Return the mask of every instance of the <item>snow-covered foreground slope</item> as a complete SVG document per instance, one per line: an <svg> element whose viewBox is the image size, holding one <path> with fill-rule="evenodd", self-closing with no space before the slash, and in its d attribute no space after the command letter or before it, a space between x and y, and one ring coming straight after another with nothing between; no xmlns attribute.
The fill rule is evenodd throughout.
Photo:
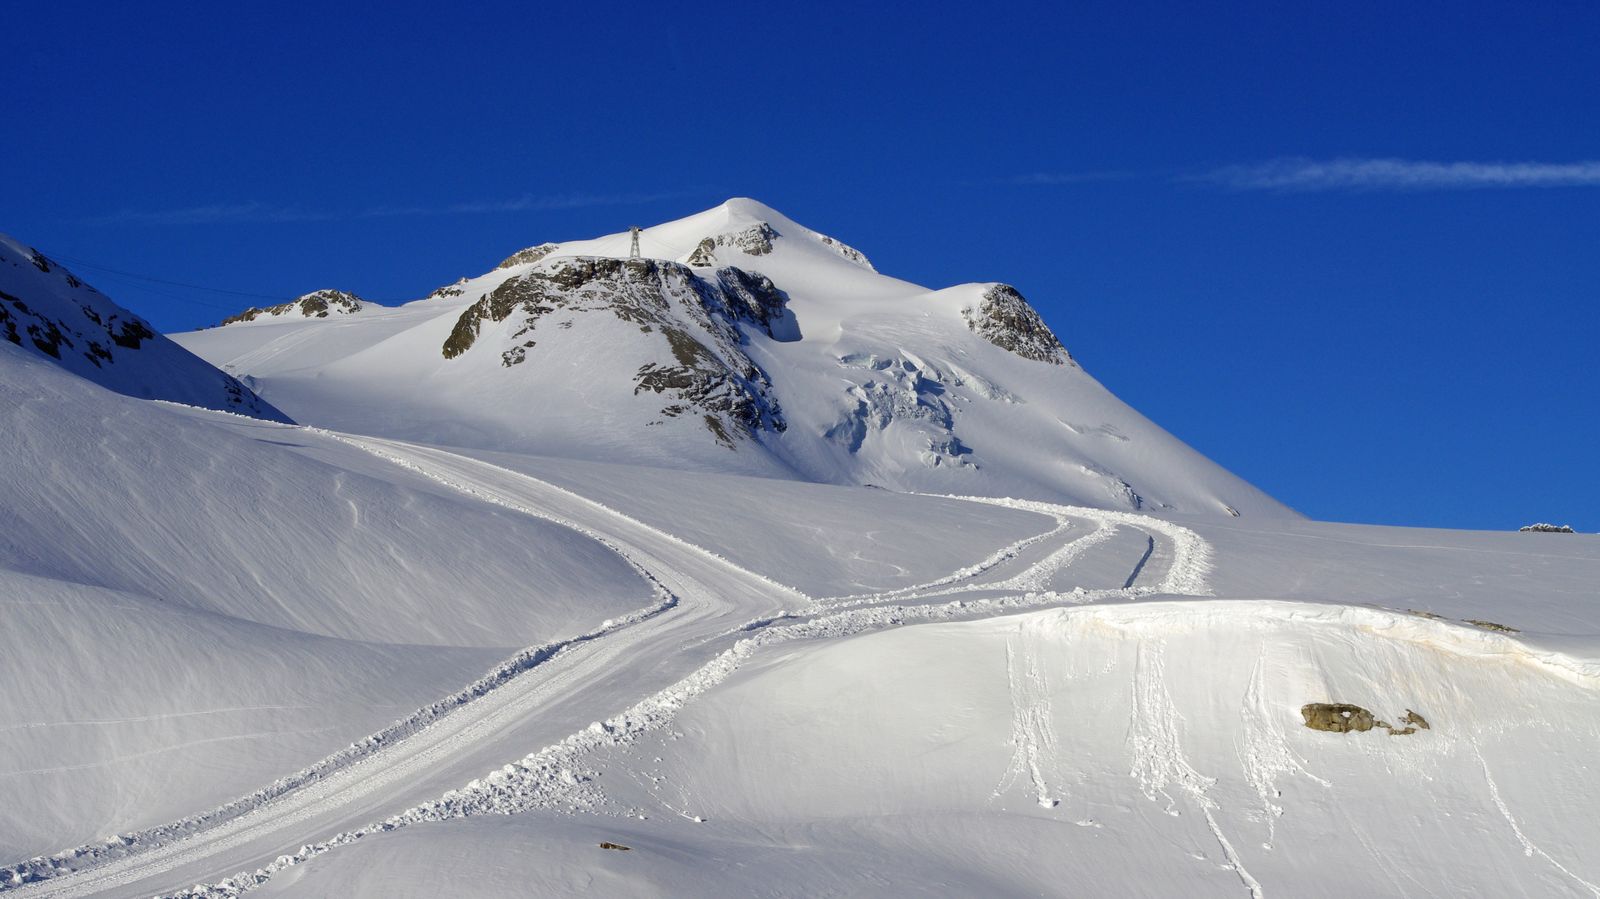
<svg viewBox="0 0 1600 899"><path fill-rule="evenodd" d="M641 258L631 259L629 234L531 247L489 272L395 309L363 304L352 314L305 317L291 303L282 312L175 337L183 345L249 383L298 420L351 432L477 449L944 493L1029 496L1119 508L1288 517L1291 511L1199 455L1115 398L1081 368L1025 300L1006 284L967 284L936 291L878 274L861 254L752 200L736 199L697 215L645 229L639 235Z"/></svg>
<svg viewBox="0 0 1600 899"><path fill-rule="evenodd" d="M1590 896L1600 890L1600 842L1597 697L1600 665L1576 665L1528 653L1505 636L1413 616L1351 607L1213 600L1060 609L980 622L934 624L773 651L679 713L672 725L606 757L602 782L612 817L536 814L432 823L375 836L284 875L266 891L288 895L502 895L516 891L602 895L907 895L1071 895L1340 896L1467 895ZM1329 701L1355 702L1394 722L1414 709L1432 725L1398 737L1383 730L1331 734L1302 727L1301 705ZM597 848L603 840L631 847L626 854ZM457 860L442 871L434 852Z"/></svg>
<svg viewBox="0 0 1600 899"><path fill-rule="evenodd" d="M157 332L144 320L119 306L58 263L7 236L0 233L0 340L110 389L132 396L169 400L281 421L284 415L232 377L221 372Z"/></svg>
<svg viewBox="0 0 1600 899"><path fill-rule="evenodd" d="M550 515L590 529L670 592L670 606L571 645L411 736L374 748L368 761L332 764L316 782L248 801L228 816L28 865L19 896L140 895L213 881L200 895L231 895L246 887L293 895L502 895L512 888L601 894L1038 893L1098 892L1329 895L1353 887L1372 896L1472 892L1589 895L1594 781L1585 763L1599 739L1600 604L1578 585L1600 574L1600 545L1577 537L1424 533L1309 523L1282 537L1207 521L1188 527L1146 516L1027 502L974 501L975 522L999 508L1053 517L1055 527L1017 539L1004 528L970 535L988 553L911 552L918 574L843 595L796 591L738 563L782 555L715 543L718 526L698 529L711 553L669 531L672 489L638 490L630 512L594 502L538 476L540 460L483 459L394 441L343 438L395 466L496 506ZM1408 733L1329 733L1304 727L1301 705L1352 702L1401 729L1414 711L1431 725ZM1463 621L1495 594L1518 596L1526 634ZM651 483L648 469L554 464L568 483ZM1263 595L1299 596L1304 601L1213 599L1249 559L1271 562L1241 575ZM1450 578L1452 555L1499 556L1455 592L1426 586ZM837 498L787 506L793 520L827 516ZM726 497L774 482L721 478Z"/></svg>

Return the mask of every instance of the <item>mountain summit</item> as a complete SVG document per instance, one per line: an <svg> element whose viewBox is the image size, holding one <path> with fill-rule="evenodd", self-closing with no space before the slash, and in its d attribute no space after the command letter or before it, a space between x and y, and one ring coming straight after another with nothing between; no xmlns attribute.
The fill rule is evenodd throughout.
<svg viewBox="0 0 1600 899"><path fill-rule="evenodd" d="M1207 513L1288 515L1291 511L1209 461L1119 401L1078 366L1065 345L1017 289L1001 283L975 283L933 290L880 274L862 252L751 199L736 198L703 212L639 231L636 258L631 230L585 240L538 244L512 254L492 269L397 308L361 303L358 316L256 315L248 328L227 327L177 336L178 342L252 384L297 419L350 431L469 447L929 492L1032 496L1103 506Z"/></svg>

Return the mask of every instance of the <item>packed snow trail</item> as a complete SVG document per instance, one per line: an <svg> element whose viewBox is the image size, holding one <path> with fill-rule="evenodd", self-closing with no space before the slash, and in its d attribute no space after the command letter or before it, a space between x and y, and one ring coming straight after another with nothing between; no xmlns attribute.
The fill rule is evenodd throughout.
<svg viewBox="0 0 1600 899"><path fill-rule="evenodd" d="M621 514L535 479L452 454L334 435L482 500L571 526L617 550L655 580L676 602L624 627L613 627L563 645L552 656L392 745L385 745L350 764L321 767L292 791L275 792L216 824L190 834L187 827L165 829L175 839L63 877L20 888L19 895L86 895L106 888L136 893L173 886L167 876L209 859L231 859L197 876L238 869L234 858L273 857L299 842L292 833L327 832L367 820L374 809L392 802L402 807L457 785L513 753L498 746L548 743L593 718L580 698L596 691L596 708L618 707L604 698L607 690L623 697L647 693L693 667L697 658L684 647L721 630L732 612L776 612L808 601L803 595ZM162 885L139 886L144 878L162 876ZM559 717L542 714L554 705L565 711ZM175 882L195 882L185 874Z"/></svg>
<svg viewBox="0 0 1600 899"><path fill-rule="evenodd" d="M532 795L581 807L583 781L571 764L591 748L664 723L679 706L727 677L755 649L776 641L835 637L915 621L984 617L1055 603L1203 588L1208 549L1191 531L1141 516L1026 501L977 499L1056 516L1059 527L1026 543L1065 533L1076 520L1094 525L1089 534L1045 554L1010 581L1031 582L1094 547L1116 524L1131 525L1174 542L1173 561L1158 587L1066 595L1037 594L920 605L870 607L767 628L719 652L716 638L753 613L775 623L818 606L810 597L663 531L540 479L445 450L315 430L484 501L574 528L618 552L674 600L622 627L609 622L601 631L564 644L545 658L392 745L383 743L349 764L329 764L313 778L253 803L250 797L226 807L244 809L217 822L194 820L161 830L172 838L149 847L117 840L116 849L130 853L55 877L12 886L18 896L135 895L203 882L277 858L311 857L316 846L339 845L340 836L312 845L304 838L317 834L357 835L390 826L372 821L421 820L455 811L464 803L426 799L463 795L452 788L495 770L494 787L505 780L503 761L520 746L549 745L561 763L522 764L540 785ZM986 563L939 580L941 587L980 573L1017 555L1011 546ZM618 708L643 695L615 724L583 728L597 710ZM958 593L948 589L915 600Z"/></svg>

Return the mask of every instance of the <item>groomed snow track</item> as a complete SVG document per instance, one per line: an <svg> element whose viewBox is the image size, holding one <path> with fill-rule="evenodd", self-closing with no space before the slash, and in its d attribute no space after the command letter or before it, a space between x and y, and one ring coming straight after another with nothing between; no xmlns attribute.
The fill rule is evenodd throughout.
<svg viewBox="0 0 1600 899"><path fill-rule="evenodd" d="M571 528L610 547L656 587L659 602L587 633L522 651L473 684L305 770L219 808L151 830L0 868L0 891L20 898L143 895L232 896L265 882L277 871L369 835L417 822L530 808L583 808L593 801L592 778L583 761L595 749L626 744L668 723L683 705L721 682L759 649L783 642L840 637L914 622L984 618L1045 606L1132 599L1157 594L1206 595L1210 548L1190 530L1147 516L1021 500L967 497L961 499L1042 513L1057 520L1055 529L997 551L983 562L917 587L870 595L815 599L643 522L537 478L439 448L306 429L359 448L474 498ZM1127 558L1109 560L1123 588L1046 590L1051 579L1084 559L1109 553L1114 546ZM582 728L584 715L621 707L626 711ZM1119 531L1137 535L1135 553L1110 541ZM529 744L547 747L503 765Z"/></svg>

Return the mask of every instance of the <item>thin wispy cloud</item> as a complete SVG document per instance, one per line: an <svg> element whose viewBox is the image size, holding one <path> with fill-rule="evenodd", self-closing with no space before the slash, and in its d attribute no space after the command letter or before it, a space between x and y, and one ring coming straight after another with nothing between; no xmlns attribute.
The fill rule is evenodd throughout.
<svg viewBox="0 0 1600 899"><path fill-rule="evenodd" d="M1335 191L1406 191L1552 187L1600 187L1600 160L1565 163L1529 162L1440 162L1382 158L1345 158L1323 161L1300 158L1287 158L1249 165L1228 166L1184 179L1218 184L1235 189L1289 192Z"/></svg>
<svg viewBox="0 0 1600 899"><path fill-rule="evenodd" d="M259 203L220 204L160 210L124 210L87 219L85 223L99 225L177 225L251 223L281 223L347 220L418 216L462 215L565 210L609 206L637 205L689 196L703 191L680 190L668 192L595 194L575 193L542 195L526 194L515 197L474 201L438 206L378 206L348 211L312 210Z"/></svg>

